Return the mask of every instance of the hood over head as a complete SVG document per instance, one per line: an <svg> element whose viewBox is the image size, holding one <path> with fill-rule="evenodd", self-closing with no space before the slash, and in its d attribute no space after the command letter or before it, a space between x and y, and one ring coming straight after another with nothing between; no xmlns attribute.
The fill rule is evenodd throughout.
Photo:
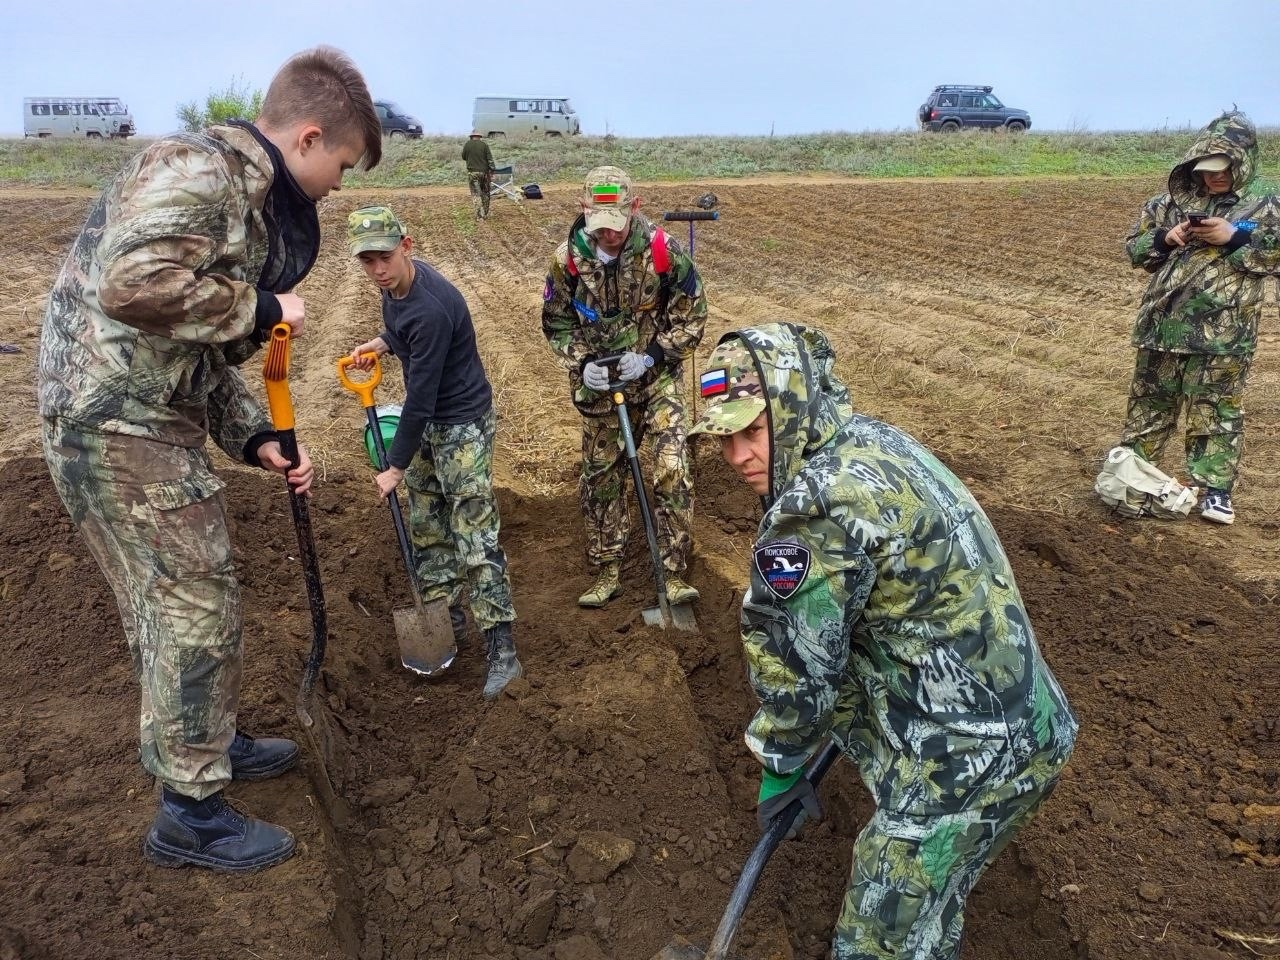
<svg viewBox="0 0 1280 960"><path fill-rule="evenodd" d="M770 433L770 501L800 472L809 456L826 445L854 412L848 390L833 372L835 354L824 332L792 323L770 323L725 334L713 352L701 378L703 396L707 401L689 434L707 433L716 434L734 433L748 425L763 408L767 415Z"/></svg>
<svg viewBox="0 0 1280 960"><path fill-rule="evenodd" d="M1242 112L1234 110L1222 114L1203 129L1180 163L1173 168L1168 181L1169 193L1182 210L1204 210L1208 196L1200 175L1194 171L1195 165L1214 155L1224 155L1230 159L1232 175L1232 192L1238 197L1244 194L1256 175L1258 146L1255 127Z"/></svg>

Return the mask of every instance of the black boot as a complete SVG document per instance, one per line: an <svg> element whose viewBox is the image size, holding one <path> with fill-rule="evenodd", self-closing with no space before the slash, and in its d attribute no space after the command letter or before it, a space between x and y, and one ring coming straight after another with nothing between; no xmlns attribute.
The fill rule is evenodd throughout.
<svg viewBox="0 0 1280 960"><path fill-rule="evenodd" d="M237 731L229 751L233 779L239 781L263 780L278 776L294 766L299 756L299 748L296 742L282 738L254 738Z"/></svg>
<svg viewBox="0 0 1280 960"><path fill-rule="evenodd" d="M460 604L448 606L449 614L454 639L457 647L463 647L468 637L465 611Z"/></svg>
<svg viewBox="0 0 1280 960"><path fill-rule="evenodd" d="M296 842L290 832L284 828L243 815L228 804L220 792L202 800L195 800L172 791L166 786L162 791L160 805L143 845L146 858L159 865L167 867L198 866L221 872L239 872L252 871L281 863L293 854Z"/></svg>
<svg viewBox="0 0 1280 960"><path fill-rule="evenodd" d="M485 631L487 647L488 672L482 695L487 699L493 699L512 681L522 676L523 670L517 656L511 633L511 622L497 624Z"/></svg>

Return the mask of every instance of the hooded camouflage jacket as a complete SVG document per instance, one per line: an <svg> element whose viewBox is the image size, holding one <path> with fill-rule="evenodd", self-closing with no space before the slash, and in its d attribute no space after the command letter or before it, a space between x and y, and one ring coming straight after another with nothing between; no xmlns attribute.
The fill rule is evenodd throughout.
<svg viewBox="0 0 1280 960"><path fill-rule="evenodd" d="M628 239L619 257L607 265L601 261L580 217L553 256L543 292L542 329L562 366L568 371L575 406L586 415L607 415L614 411L607 394L589 390L582 384L581 369L590 360L632 350L648 353L655 361L653 368L643 377L627 385L625 393L630 403L645 403L657 392L656 388L681 379L683 363L702 338L707 315L707 305L699 273L675 240L664 233L670 263L666 309L662 310L661 279L654 266L651 242L657 227L646 218L636 213L632 218ZM566 265L571 261L578 272L576 286Z"/></svg>
<svg viewBox="0 0 1280 960"><path fill-rule="evenodd" d="M1148 201L1126 243L1132 264L1153 274L1139 309L1132 340L1136 347L1182 353L1215 354L1250 354L1255 350L1265 277L1276 272L1280 250L1280 223L1276 216L1276 202L1256 179L1257 141L1253 125L1240 113L1225 113L1206 128L1169 176L1168 191ZM1164 243L1166 231L1187 219L1187 212L1203 212L1229 219L1238 228L1226 246L1213 246L1197 240L1180 247ZM1191 170L1197 161L1219 152L1232 158L1233 188L1225 194L1208 196L1200 176Z"/></svg>
<svg viewBox="0 0 1280 960"><path fill-rule="evenodd" d="M805 763L829 735L854 757L880 808L919 815L951 812L1008 799L1054 777L1070 752L1077 725L1062 691L1042 658L1004 551L987 517L962 483L925 448L895 427L852 413L846 389L832 376L833 353L822 333L788 324L772 324L727 335L745 340L766 388L771 441L771 491L760 526L742 616L742 633L749 678L762 704L746 731L747 746L771 772L786 774Z"/></svg>
<svg viewBox="0 0 1280 960"><path fill-rule="evenodd" d="M159 140L132 160L95 204L50 294L43 326L39 362L39 406L42 416L63 418L91 431L128 434L183 447L202 447L208 433L232 459L244 460L249 439L273 429L259 402L249 393L237 367L257 349L262 331L281 316L276 298L255 288L276 289L272 281L294 282L308 270L316 252L287 250L287 231L271 230L264 215L276 173L270 150L248 126L210 127L204 134L178 134ZM306 221L308 206L289 177L293 218ZM304 222L302 234L310 234L313 224Z"/></svg>

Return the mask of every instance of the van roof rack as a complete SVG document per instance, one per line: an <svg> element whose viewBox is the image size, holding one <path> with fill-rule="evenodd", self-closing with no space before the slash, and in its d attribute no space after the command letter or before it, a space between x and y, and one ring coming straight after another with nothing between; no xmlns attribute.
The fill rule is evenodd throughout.
<svg viewBox="0 0 1280 960"><path fill-rule="evenodd" d="M951 84L942 84L934 87L934 92L974 92L991 93L994 88L990 85L973 85Z"/></svg>

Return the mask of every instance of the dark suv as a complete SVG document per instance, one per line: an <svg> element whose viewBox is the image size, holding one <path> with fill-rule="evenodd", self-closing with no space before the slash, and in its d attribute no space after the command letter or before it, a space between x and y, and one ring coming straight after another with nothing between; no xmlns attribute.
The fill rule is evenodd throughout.
<svg viewBox="0 0 1280 960"><path fill-rule="evenodd" d="M927 100L918 110L918 119L922 130L950 132L963 128L1003 128L1017 133L1031 127L1030 115L1024 110L1006 107L993 95L991 86L945 84L935 87Z"/></svg>
<svg viewBox="0 0 1280 960"><path fill-rule="evenodd" d="M375 109L379 118L383 135L393 139L402 138L418 139L423 137L423 130L421 122L415 117L407 113L395 103L391 101L379 100L374 103Z"/></svg>

